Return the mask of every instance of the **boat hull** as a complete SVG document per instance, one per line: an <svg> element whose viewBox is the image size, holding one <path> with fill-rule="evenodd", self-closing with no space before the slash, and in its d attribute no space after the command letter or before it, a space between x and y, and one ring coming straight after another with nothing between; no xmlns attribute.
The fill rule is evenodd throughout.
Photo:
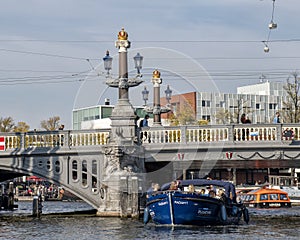
<svg viewBox="0 0 300 240"><path fill-rule="evenodd" d="M244 203L245 205L246 206L250 208L287 208L291 207L291 202L261 202L259 203Z"/></svg>
<svg viewBox="0 0 300 240"><path fill-rule="evenodd" d="M231 213L228 213L222 201L218 199L205 196L201 196L195 193L186 193L171 191L151 196L148 202L147 207L150 215L152 219L156 224L179 225L221 225L233 223L238 223L242 214L242 213L237 211L234 217L231 216Z"/></svg>

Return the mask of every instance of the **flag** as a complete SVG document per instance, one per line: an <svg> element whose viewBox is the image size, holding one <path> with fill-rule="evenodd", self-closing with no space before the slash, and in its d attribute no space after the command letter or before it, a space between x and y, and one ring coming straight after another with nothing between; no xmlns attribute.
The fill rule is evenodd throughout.
<svg viewBox="0 0 300 240"><path fill-rule="evenodd" d="M0 136L0 151L5 151L5 137L4 136Z"/></svg>

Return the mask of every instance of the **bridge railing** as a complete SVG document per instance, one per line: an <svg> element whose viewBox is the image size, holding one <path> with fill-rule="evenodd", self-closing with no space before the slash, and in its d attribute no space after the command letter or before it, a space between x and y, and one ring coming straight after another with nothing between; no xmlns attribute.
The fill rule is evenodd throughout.
<svg viewBox="0 0 300 240"><path fill-rule="evenodd" d="M31 148L35 147L42 148L67 147L71 147L93 145L103 145L107 144L110 129L102 129L100 130L83 130L61 131L35 131L23 133L0 133L0 134L5 140L5 150L10 150Z"/></svg>
<svg viewBox="0 0 300 240"><path fill-rule="evenodd" d="M221 141L232 142L252 142L273 141L300 140L300 124L238 124L234 125L215 125L193 126L162 127L141 128L140 140L142 144L161 143L194 143L217 142Z"/></svg>
<svg viewBox="0 0 300 240"><path fill-rule="evenodd" d="M238 124L234 125L214 125L192 126L177 126L173 127L167 126L144 128L140 129L139 139L142 144L174 144L183 143L187 144L192 143L221 142L219 141L232 142L265 142L288 141L293 140L300 141L300 124ZM0 133L0 137L4 137L5 141L4 145L6 150L24 149L36 147L43 148L66 147L101 145L107 145L110 129L99 129L97 130L89 130L35 131L24 133Z"/></svg>

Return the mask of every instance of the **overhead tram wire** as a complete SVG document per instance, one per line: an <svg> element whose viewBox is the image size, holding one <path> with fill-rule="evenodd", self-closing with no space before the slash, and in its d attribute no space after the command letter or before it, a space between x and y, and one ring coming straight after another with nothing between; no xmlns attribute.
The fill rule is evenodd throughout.
<svg viewBox="0 0 300 240"><path fill-rule="evenodd" d="M272 0L273 4L272 2L272 9L271 20L269 24L269 30L268 34L267 39L266 41L262 41L265 46L264 48L264 52L267 53L269 52L269 45L271 33L272 30L277 28L277 24L275 23L274 22L275 3L275 0Z"/></svg>
<svg viewBox="0 0 300 240"><path fill-rule="evenodd" d="M52 75L32 76L12 77L10 77L0 78L0 85L9 85L30 84L40 84L44 83L46 84L51 83L55 83L76 82L80 82L86 80L86 77L89 76L89 82L93 77L98 79L99 75L103 75L104 77L104 73L99 73L94 75L94 76L90 74L90 70L88 71L81 72L65 75Z"/></svg>
<svg viewBox="0 0 300 240"><path fill-rule="evenodd" d="M0 81L0 86L8 86L26 84L49 84L53 83L57 84L62 83L70 83L81 82L86 80L86 78L79 77L65 76L54 76L50 77L48 76L44 77L40 76L41 77L32 78L26 77L22 78L2 79ZM245 74L247 73L239 74L231 74L226 72L221 74L215 73L210 73L210 76L216 81L238 81L257 80L262 73L257 72L256 74ZM181 77L176 74L168 73L164 74L166 81L169 77L173 81L178 81L182 80L186 78L196 78L196 81L201 81L203 76L208 76L204 74L184 73ZM268 73L266 74L269 80L285 80L290 73L290 71L282 74L277 74L273 75ZM88 81L99 81L98 75L90 76L89 77ZM147 75L146 73L143 75Z"/></svg>
<svg viewBox="0 0 300 240"><path fill-rule="evenodd" d="M262 40L213 40L156 40L152 39L154 40L135 40L135 43L257 43L261 44ZM45 42L54 43L58 42L67 43L111 43L111 41L107 40L46 40L30 39L26 40L22 39L0 39L0 42ZM269 40L269 42L300 42L300 38L295 38L291 39L277 39Z"/></svg>
<svg viewBox="0 0 300 240"><path fill-rule="evenodd" d="M49 57L65 58L66 59L80 60L87 61L92 69L94 69L94 68L91 64L90 60L97 61L102 61L101 58L90 58L78 57L62 55L45 53L28 51L24 51L0 48L0 51L11 52L24 54L37 55ZM275 57L277 56L265 57L225 57L218 56L214 57L196 57L193 59L210 60L238 60L249 59L249 60L253 59L253 60L270 58L271 59L277 59L275 58L281 59L285 59L283 58L290 59L295 59L299 58L300 60L300 56L281 56ZM182 59L186 59L184 58L156 58L159 59Z"/></svg>

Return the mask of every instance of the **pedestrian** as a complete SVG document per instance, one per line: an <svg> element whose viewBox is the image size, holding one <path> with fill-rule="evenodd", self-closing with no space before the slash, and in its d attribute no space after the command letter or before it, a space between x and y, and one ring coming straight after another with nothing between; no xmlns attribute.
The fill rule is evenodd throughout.
<svg viewBox="0 0 300 240"><path fill-rule="evenodd" d="M147 113L144 118L145 119L142 119L140 123L140 127L148 127L148 122L149 116Z"/></svg>
<svg viewBox="0 0 300 240"><path fill-rule="evenodd" d="M147 113L144 118L144 120L143 118L140 122L140 128L144 127L148 127L148 122L149 116ZM146 130L143 134L143 131L141 131L141 135L140 138L143 143L145 140L147 140L148 135ZM150 138L148 140L150 143ZM145 139L143 139L144 137Z"/></svg>
<svg viewBox="0 0 300 240"><path fill-rule="evenodd" d="M247 114L243 113L240 120L241 122L241 123L245 124L246 122L246 115Z"/></svg>
<svg viewBox="0 0 300 240"><path fill-rule="evenodd" d="M242 124L246 124L247 122L246 115L244 112L241 117L241 119L240 119ZM245 140L246 133L244 127L242 130L242 140Z"/></svg>
<svg viewBox="0 0 300 240"><path fill-rule="evenodd" d="M276 114L273 120L273 123L280 123L280 113L278 112L276 112Z"/></svg>
<svg viewBox="0 0 300 240"><path fill-rule="evenodd" d="M250 121L249 116L247 116L245 122L247 124L251 124L251 119Z"/></svg>
<svg viewBox="0 0 300 240"><path fill-rule="evenodd" d="M138 126L138 121L140 118L135 112L135 117L134 121L135 127L134 125L135 129L135 141L138 142L138 134L140 130Z"/></svg>

